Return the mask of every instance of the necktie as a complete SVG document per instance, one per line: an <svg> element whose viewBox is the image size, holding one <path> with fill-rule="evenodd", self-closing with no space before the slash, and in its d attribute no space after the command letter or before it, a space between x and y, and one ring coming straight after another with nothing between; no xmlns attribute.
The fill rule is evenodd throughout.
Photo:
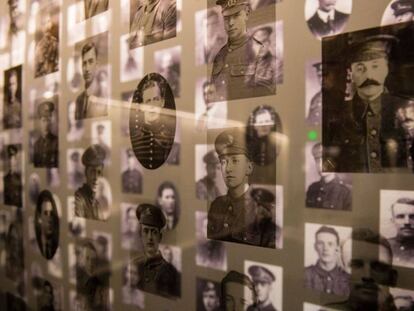
<svg viewBox="0 0 414 311"><path fill-rule="evenodd" d="M334 28L333 21L330 15L328 15L327 24L328 22L329 32L332 33L334 32Z"/></svg>

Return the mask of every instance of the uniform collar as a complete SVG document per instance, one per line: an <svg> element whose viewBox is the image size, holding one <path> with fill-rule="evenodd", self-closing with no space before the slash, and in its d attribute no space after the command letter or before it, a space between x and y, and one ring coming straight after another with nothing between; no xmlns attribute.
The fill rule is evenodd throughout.
<svg viewBox="0 0 414 311"><path fill-rule="evenodd" d="M377 98L372 101L363 100L356 92L352 101L352 109L354 117L357 120L363 120L366 116L369 113L373 113L371 114L375 115L381 112L382 106L382 98L385 93L385 90L384 92L380 94Z"/></svg>
<svg viewBox="0 0 414 311"><path fill-rule="evenodd" d="M324 276L330 276L334 274L339 271L340 268L339 268L337 264L332 270L328 271L324 270L320 265L320 261L318 260L317 264L315 266L317 273Z"/></svg>
<svg viewBox="0 0 414 311"><path fill-rule="evenodd" d="M227 47L229 52L231 52L238 48L242 46L248 41L251 39L247 34L246 35L239 39L234 42L230 42L229 40Z"/></svg>
<svg viewBox="0 0 414 311"><path fill-rule="evenodd" d="M145 265L150 267L154 267L159 265L163 263L165 261L160 252L158 252L154 257L148 258L145 259Z"/></svg>
<svg viewBox="0 0 414 311"><path fill-rule="evenodd" d="M335 16L335 10L331 10L330 12L326 12L322 10L318 9L317 12L318 15L321 20L325 23L329 22L328 21L328 19L329 17L331 21L333 21Z"/></svg>

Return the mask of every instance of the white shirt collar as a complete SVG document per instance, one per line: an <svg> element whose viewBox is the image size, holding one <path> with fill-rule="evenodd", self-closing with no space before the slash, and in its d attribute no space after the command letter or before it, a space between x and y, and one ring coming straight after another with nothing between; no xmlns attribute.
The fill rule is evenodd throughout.
<svg viewBox="0 0 414 311"><path fill-rule="evenodd" d="M327 23L328 22L328 18L329 16L331 20L334 20L335 12L335 10L331 10L330 12L326 12L319 9L318 8L317 13L318 15L323 22Z"/></svg>

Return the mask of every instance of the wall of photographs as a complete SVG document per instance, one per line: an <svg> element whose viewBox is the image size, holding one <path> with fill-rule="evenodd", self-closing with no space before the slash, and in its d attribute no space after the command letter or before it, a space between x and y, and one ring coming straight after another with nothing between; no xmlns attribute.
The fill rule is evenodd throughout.
<svg viewBox="0 0 414 311"><path fill-rule="evenodd" d="M410 0L43 0L10 0L0 2L1 129L0 134L0 304L8 310L151 310L414 310L414 86L414 1Z"/></svg>

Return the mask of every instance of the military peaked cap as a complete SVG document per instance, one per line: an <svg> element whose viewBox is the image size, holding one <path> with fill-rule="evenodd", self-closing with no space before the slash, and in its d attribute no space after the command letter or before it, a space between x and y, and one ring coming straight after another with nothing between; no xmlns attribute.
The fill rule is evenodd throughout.
<svg viewBox="0 0 414 311"><path fill-rule="evenodd" d="M408 12L413 12L414 14L414 1L412 0L398 0L393 3L392 3L391 7L394 11L394 15L397 16L402 15Z"/></svg>
<svg viewBox="0 0 414 311"><path fill-rule="evenodd" d="M363 36L360 34L355 34L349 33L348 43L349 51L351 58L351 62L363 61L367 61L379 58L388 58L394 43L395 45L398 41L397 37L387 34L379 34L371 36Z"/></svg>
<svg viewBox="0 0 414 311"><path fill-rule="evenodd" d="M222 13L224 17L232 15L237 13L243 9L248 5L249 5L249 1L247 0L216 0L216 4L221 6L222 8Z"/></svg>
<svg viewBox="0 0 414 311"><path fill-rule="evenodd" d="M100 145L96 144L87 148L85 152L83 153L82 158L82 163L86 166L98 166L103 165L106 156L106 152L105 151Z"/></svg>
<svg viewBox="0 0 414 311"><path fill-rule="evenodd" d="M166 222L166 220L164 215L160 208L151 204L141 204L137 207L136 212L136 214L138 221L142 224L155 227L161 229L165 226Z"/></svg>
<svg viewBox="0 0 414 311"><path fill-rule="evenodd" d="M275 277L271 271L266 268L261 266L254 265L250 267L249 266L248 272L250 275L254 283L260 282L267 283L271 283L275 281Z"/></svg>
<svg viewBox="0 0 414 311"><path fill-rule="evenodd" d="M245 133L242 129L238 128L231 128L233 129L228 129L224 131L218 135L215 141L215 149L219 157L226 155L245 154L251 160L251 156L247 146L246 137Z"/></svg>

